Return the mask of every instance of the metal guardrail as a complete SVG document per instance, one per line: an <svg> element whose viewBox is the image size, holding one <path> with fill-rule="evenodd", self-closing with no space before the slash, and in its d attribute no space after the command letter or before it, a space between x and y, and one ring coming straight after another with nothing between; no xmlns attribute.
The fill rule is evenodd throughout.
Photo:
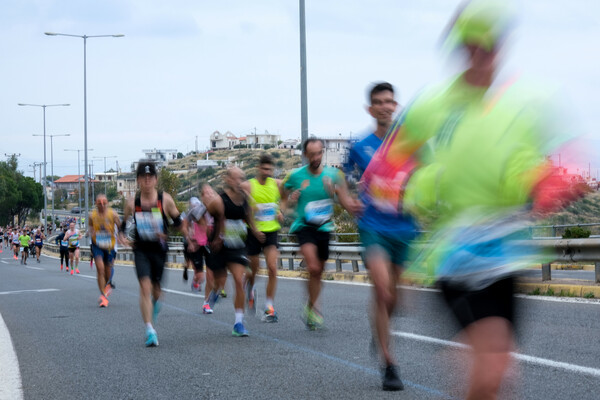
<svg viewBox="0 0 600 400"><path fill-rule="evenodd" d="M570 239L524 240L517 243L527 246L532 246L553 251L556 256L555 261L560 262L593 262L595 266L595 282L600 284L600 238L591 238L589 239ZM342 272L342 262L349 260L352 264L352 272L359 272L358 262L362 260L361 254L365 249L361 246L357 246L353 243L338 243L332 242L330 246L330 259L336 262L336 272ZM294 260L303 259L298 243L280 243L280 256L278 262L278 269L284 269L284 260L287 260L287 270L295 270ZM183 257L183 246L176 245L170 247L166 261L176 263L178 258ZM129 248L119 248L116 259L123 261L133 261L133 251ZM551 280L551 270L550 263L542 264L542 281ZM59 254L59 246L53 243L46 243L44 248L55 254ZM91 257L89 246L79 248L82 259Z"/></svg>

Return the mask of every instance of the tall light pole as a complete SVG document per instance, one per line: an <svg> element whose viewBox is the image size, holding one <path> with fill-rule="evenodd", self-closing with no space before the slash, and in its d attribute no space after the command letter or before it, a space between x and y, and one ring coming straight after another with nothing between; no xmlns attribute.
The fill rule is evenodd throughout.
<svg viewBox="0 0 600 400"><path fill-rule="evenodd" d="M87 75L86 68L87 58L86 54L87 44L87 38L115 37L123 37L123 34L97 35L79 35L49 32L45 32L45 35L52 36L61 36L74 37L83 39L84 49L83 55L84 87L84 157L85 169L84 173L85 185L85 216L89 215L89 194L88 190L89 178L87 171L88 159L87 136ZM86 217L86 224L84 228L87 230L87 226L88 222Z"/></svg>
<svg viewBox="0 0 600 400"><path fill-rule="evenodd" d="M80 152L84 149L66 149L63 151L76 151L78 155L78 181L79 185L78 194L78 203L80 212L81 214L81 182L80 163ZM93 149L89 149L88 151L93 151Z"/></svg>
<svg viewBox="0 0 600 400"><path fill-rule="evenodd" d="M43 111L43 121L44 153L43 168L44 180L43 184L44 204L44 210L43 215L44 221L42 226L45 226L47 223L47 193L46 186L47 188L46 159L46 107L66 106L70 106L70 104L49 104L51 105L44 104L42 105L34 104L18 103L19 106L25 106L42 107Z"/></svg>
<svg viewBox="0 0 600 400"><path fill-rule="evenodd" d="M58 134L54 135L47 135L50 137L51 141L51 173L52 177L54 177L53 168L53 137L66 136L70 136L70 134ZM52 200L51 211L52 223L53 225L55 221L55 217L54 212L55 211L54 204L54 199L55 193L53 189L52 194ZM33 136L40 136L42 135L38 135L34 134ZM54 187L54 185L51 186Z"/></svg>
<svg viewBox="0 0 600 400"><path fill-rule="evenodd" d="M99 160L103 159L104 161L104 171L105 191L104 193L106 196L107 192L107 179L106 172L107 174L106 167L106 159L109 158L117 158L117 156L102 156L104 157L100 157L94 158Z"/></svg>
<svg viewBox="0 0 600 400"><path fill-rule="evenodd" d="M308 138L308 123L307 100L307 76L306 53L306 39L305 16L305 0L299 0L299 13L300 35L300 61L301 83L301 143L304 143ZM306 165L306 160L304 156L302 158L302 163Z"/></svg>

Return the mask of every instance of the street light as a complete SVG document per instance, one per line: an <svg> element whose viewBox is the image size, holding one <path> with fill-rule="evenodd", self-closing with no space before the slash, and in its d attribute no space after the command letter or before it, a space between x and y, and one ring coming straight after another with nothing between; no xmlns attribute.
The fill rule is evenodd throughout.
<svg viewBox="0 0 600 400"><path fill-rule="evenodd" d="M83 65L84 73L84 155L85 169L84 173L85 185L85 205L86 217L89 213L89 196L88 189L89 177L87 171L88 159L87 136L87 89L86 58L87 38L115 37L113 38L124 37L124 34L97 35L79 35L59 33L49 32L45 32L45 35L50 36L61 36L81 38L83 39L84 49ZM88 222L86 218L86 231Z"/></svg>
<svg viewBox="0 0 600 400"><path fill-rule="evenodd" d="M104 193L106 196L107 192L107 179L106 172L107 174L106 167L106 159L109 158L117 158L117 156L104 156L102 157L96 157L95 159L101 160L102 158L104 161L104 171L105 191Z"/></svg>
<svg viewBox="0 0 600 400"><path fill-rule="evenodd" d="M51 141L51 173L52 177L54 177L53 168L53 137L66 136L70 136L70 134L59 134L55 135L47 135L50 137ZM52 191L52 219L52 223L53 225L55 221L54 208L54 197L55 193L56 192ZM33 136L40 136L42 135L38 135L34 134Z"/></svg>
<svg viewBox="0 0 600 400"><path fill-rule="evenodd" d="M43 215L44 221L42 226L45 226L47 223L47 197L46 188L47 184L46 163L46 107L66 106L70 106L70 104L54 104L48 105L44 104L42 105L34 104L18 103L18 106L25 106L42 107L43 111L43 126L44 148L44 159L43 163L44 167L44 180L43 184L44 198L44 210Z"/></svg>
<svg viewBox="0 0 600 400"><path fill-rule="evenodd" d="M63 151L76 151L78 155L78 181L79 185L78 194L78 203L80 212L81 214L81 184L80 163L80 152L84 149L66 149ZM88 149L88 151L93 151L93 149Z"/></svg>

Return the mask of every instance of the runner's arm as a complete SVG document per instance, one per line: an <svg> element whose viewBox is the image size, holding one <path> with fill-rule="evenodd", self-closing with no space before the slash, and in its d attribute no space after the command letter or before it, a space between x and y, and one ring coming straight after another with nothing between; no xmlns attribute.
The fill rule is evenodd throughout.
<svg viewBox="0 0 600 400"><path fill-rule="evenodd" d="M348 191L347 184L344 178L343 173L340 172L337 181L335 185L335 191L339 201L342 206L350 213L354 215L358 214L362 209L362 203L356 199L351 196Z"/></svg>

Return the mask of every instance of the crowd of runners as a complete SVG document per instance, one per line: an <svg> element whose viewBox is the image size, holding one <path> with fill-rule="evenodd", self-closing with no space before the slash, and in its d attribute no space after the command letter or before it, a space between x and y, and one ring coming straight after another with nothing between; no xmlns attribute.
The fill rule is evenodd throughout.
<svg viewBox="0 0 600 400"><path fill-rule="evenodd" d="M390 348L390 321L398 304L398 280L408 259L417 270L421 266L437 277L444 299L466 333L473 363L467 399L494 398L505 374L513 346L513 286L516 257L528 257L522 250L515 252L511 240L529 217L552 212L578 196L563 196L564 188L550 178L545 157L562 139L550 129L515 79L503 84L496 81L498 60L512 21L500 2L473 1L460 9L447 30L446 45L464 55L465 70L447 82L426 89L404 109L400 111L393 86L385 81L370 86L368 93L368 111L375 121L375 130L353 145L345 171L323 165L323 141L314 137L302 142L302 153L307 164L287 174L283 180L273 179L274 161L267 152L259 156L257 177L247 180L241 168L231 166L223 173L222 190L218 193L208 184L198 185L199 197L191 197L186 213L181 213L171 195L157 190L157 167L152 161L140 160L136 173L139 192L124 205L123 219L110 207L104 194L96 198L96 209L88 216L89 230L81 234L74 222L62 228L54 241L60 245L60 269L79 274L79 242L84 234L91 238L91 254L96 265L100 307L107 308L112 288L116 243L132 248L140 291L140 309L145 327L145 346L159 346L156 322L161 306L161 283L168 252L168 232L170 224L184 236L185 259L184 280L188 280L188 268L192 268L191 290L198 292L205 283L202 313L212 315L214 305L223 295L227 277L233 281L233 337L249 336L244 321L245 311L254 314L259 306L262 321L273 324L280 320L275 300L277 285L278 235L287 214L293 219L289 233L296 236L308 275L302 318L309 331L322 328L321 280L329 254L335 202L357 218L364 262L373 284L372 340L383 362L383 390L403 390L395 358ZM3 248L13 250L15 259L26 265L30 246L35 246L37 260L45 239L44 228L7 228L2 232ZM418 232L417 218L426 214L433 221L428 239L431 244L415 256L410 247ZM263 300L254 287L262 253L268 277ZM346 178L359 183L356 196L349 190Z"/></svg>

